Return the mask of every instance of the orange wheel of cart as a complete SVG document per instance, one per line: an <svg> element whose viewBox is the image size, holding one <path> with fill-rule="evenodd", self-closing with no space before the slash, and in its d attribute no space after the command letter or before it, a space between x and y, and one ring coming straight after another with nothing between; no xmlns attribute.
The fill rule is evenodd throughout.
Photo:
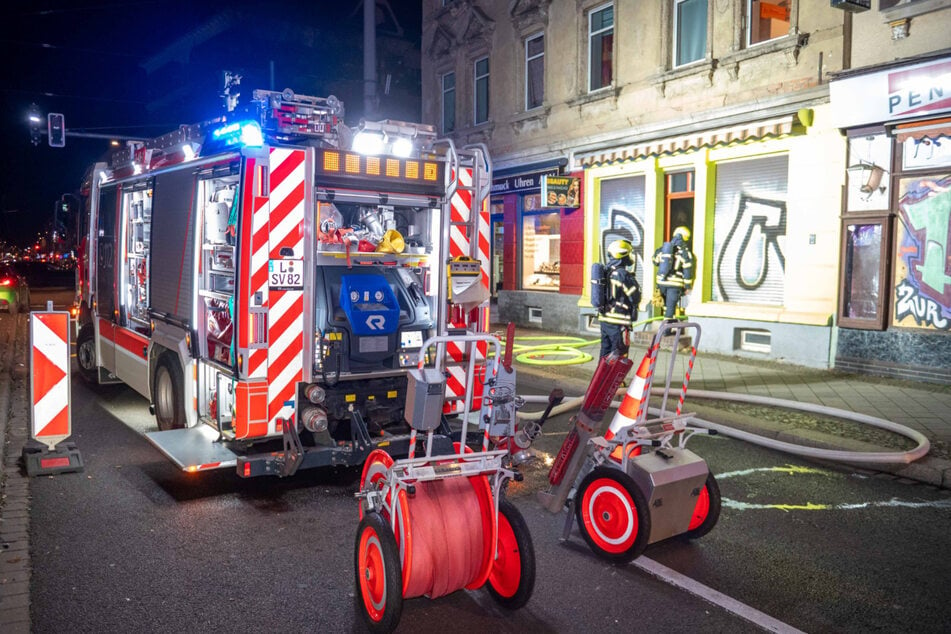
<svg viewBox="0 0 951 634"><path fill-rule="evenodd" d="M404 592L409 579L412 565L412 546L411 535L406 529L406 518L408 518L407 497L405 490L399 489L396 498L395 506L393 502L392 490L387 490L384 500L384 508L379 512L389 526L393 526L393 533L399 550ZM379 490L386 486L388 475L394 461L392 457L385 451L378 449L370 453L365 462L361 478L361 490ZM361 520L365 512L361 502L359 509L359 513ZM391 514L395 515L395 525L391 523Z"/></svg>
<svg viewBox="0 0 951 634"><path fill-rule="evenodd" d="M641 554L646 547L650 532L650 520L646 500L630 476L616 468L598 467L586 476L579 486L575 502L578 525L583 537L593 551L601 557L614 563L627 563Z"/></svg>
<svg viewBox="0 0 951 634"><path fill-rule="evenodd" d="M370 631L375 632L391 632L400 621L403 601L402 592L402 580L397 546L393 534L384 518L378 512L368 512L361 521L358 528L354 556L355 567L356 605Z"/></svg>
<svg viewBox="0 0 951 634"><path fill-rule="evenodd" d="M487 587L492 597L503 607L514 610L523 607L531 597L535 581L535 555L530 533L524 519L518 509L507 500L501 499L499 503L497 547L495 559L489 575Z"/></svg>
<svg viewBox="0 0 951 634"><path fill-rule="evenodd" d="M687 539L694 539L704 536L715 526L718 521L721 509L721 497L717 482L712 472L708 472L707 479L698 497L687 531L684 535Z"/></svg>
<svg viewBox="0 0 951 634"><path fill-rule="evenodd" d="M387 452L377 449L370 453L365 462L362 472L360 486L360 491L377 490L382 488L386 483L389 471L393 464L393 459ZM364 512L362 501L359 505L359 517L362 519ZM384 502L385 506L389 507L391 502L389 492Z"/></svg>

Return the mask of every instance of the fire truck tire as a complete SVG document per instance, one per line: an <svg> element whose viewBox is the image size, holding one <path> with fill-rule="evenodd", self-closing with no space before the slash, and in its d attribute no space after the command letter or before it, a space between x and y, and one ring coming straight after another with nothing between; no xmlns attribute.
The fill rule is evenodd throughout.
<svg viewBox="0 0 951 634"><path fill-rule="evenodd" d="M493 598L503 607L514 610L523 607L529 600L534 590L536 567L533 544L527 524L518 509L507 500L501 499L499 503L497 553L486 587Z"/></svg>
<svg viewBox="0 0 951 634"><path fill-rule="evenodd" d="M371 632L392 632L400 621L403 602L403 586L399 552L394 536L388 524L379 513L372 511L365 514L358 527L354 554L355 576L355 607Z"/></svg>
<svg viewBox="0 0 951 634"><path fill-rule="evenodd" d="M697 539L707 534L715 526L718 521L721 509L721 497L717 482L712 472L708 472L705 484L698 497L696 505L687 530L683 535L688 539Z"/></svg>
<svg viewBox="0 0 951 634"><path fill-rule="evenodd" d="M580 532L592 551L604 559L616 564L626 564L640 555L647 546L651 528L649 511L645 497L630 476L616 468L598 467L591 471L582 481L576 494L576 514Z"/></svg>
<svg viewBox="0 0 951 634"><path fill-rule="evenodd" d="M172 355L166 354L159 359L153 381L153 397L155 416L159 429L163 431L173 429L184 428L186 424L186 419L184 407L184 387L183 372L176 359Z"/></svg>
<svg viewBox="0 0 951 634"><path fill-rule="evenodd" d="M93 385L98 385L98 368L96 364L96 358L94 332L92 324L87 324L81 328L77 338L76 347L77 363L81 378L87 383Z"/></svg>

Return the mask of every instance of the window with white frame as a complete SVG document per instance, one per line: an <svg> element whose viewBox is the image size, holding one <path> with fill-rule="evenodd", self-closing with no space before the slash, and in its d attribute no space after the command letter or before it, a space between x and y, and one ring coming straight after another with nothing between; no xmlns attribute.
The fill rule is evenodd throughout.
<svg viewBox="0 0 951 634"><path fill-rule="evenodd" d="M455 72L450 72L442 75L442 128L444 133L452 132L455 128Z"/></svg>
<svg viewBox="0 0 951 634"><path fill-rule="evenodd" d="M613 49L614 27L614 13L612 3L592 9L588 15L589 73L588 90L594 91L611 85L613 78Z"/></svg>
<svg viewBox="0 0 951 634"><path fill-rule="evenodd" d="M746 0L746 28L747 46L750 46L788 35L790 31L790 13L792 0Z"/></svg>
<svg viewBox="0 0 951 634"><path fill-rule="evenodd" d="M525 109L530 110L540 107L544 101L544 34L537 34L527 39L525 43Z"/></svg>
<svg viewBox="0 0 951 634"><path fill-rule="evenodd" d="M674 0L673 22L674 40L674 53L673 66L678 67L704 59L706 55L707 39L708 0Z"/></svg>
<svg viewBox="0 0 951 634"><path fill-rule="evenodd" d="M489 58L485 57L478 60L474 63L474 123L477 124L485 123L488 119L489 99Z"/></svg>

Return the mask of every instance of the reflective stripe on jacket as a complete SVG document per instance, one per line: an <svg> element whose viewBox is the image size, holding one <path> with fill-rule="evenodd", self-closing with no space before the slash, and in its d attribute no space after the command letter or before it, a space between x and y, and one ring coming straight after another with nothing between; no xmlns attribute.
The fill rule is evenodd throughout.
<svg viewBox="0 0 951 634"><path fill-rule="evenodd" d="M658 270L655 280L658 287L671 287L690 288L694 278L693 266L694 262L692 254L678 235L671 242L674 248L671 253L664 253L664 246L659 247L655 252L652 259ZM665 258L673 258L671 266L667 267L660 267ZM670 272L665 276L659 272L663 268L668 268Z"/></svg>

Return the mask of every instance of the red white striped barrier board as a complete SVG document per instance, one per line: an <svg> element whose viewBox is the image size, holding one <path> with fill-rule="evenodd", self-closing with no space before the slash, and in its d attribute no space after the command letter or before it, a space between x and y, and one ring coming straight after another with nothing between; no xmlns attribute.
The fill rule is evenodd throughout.
<svg viewBox="0 0 951 634"><path fill-rule="evenodd" d="M34 442L24 447L23 456L29 476L82 470L83 464L81 456L73 444L61 442L71 435L69 312L49 310L45 312L32 312L30 316L31 418L30 434Z"/></svg>
<svg viewBox="0 0 951 634"><path fill-rule="evenodd" d="M71 434L71 420L69 404L70 390L69 380L70 362L69 335L69 312L32 312L30 320L31 360L31 393L32 413L31 436L51 449Z"/></svg>

